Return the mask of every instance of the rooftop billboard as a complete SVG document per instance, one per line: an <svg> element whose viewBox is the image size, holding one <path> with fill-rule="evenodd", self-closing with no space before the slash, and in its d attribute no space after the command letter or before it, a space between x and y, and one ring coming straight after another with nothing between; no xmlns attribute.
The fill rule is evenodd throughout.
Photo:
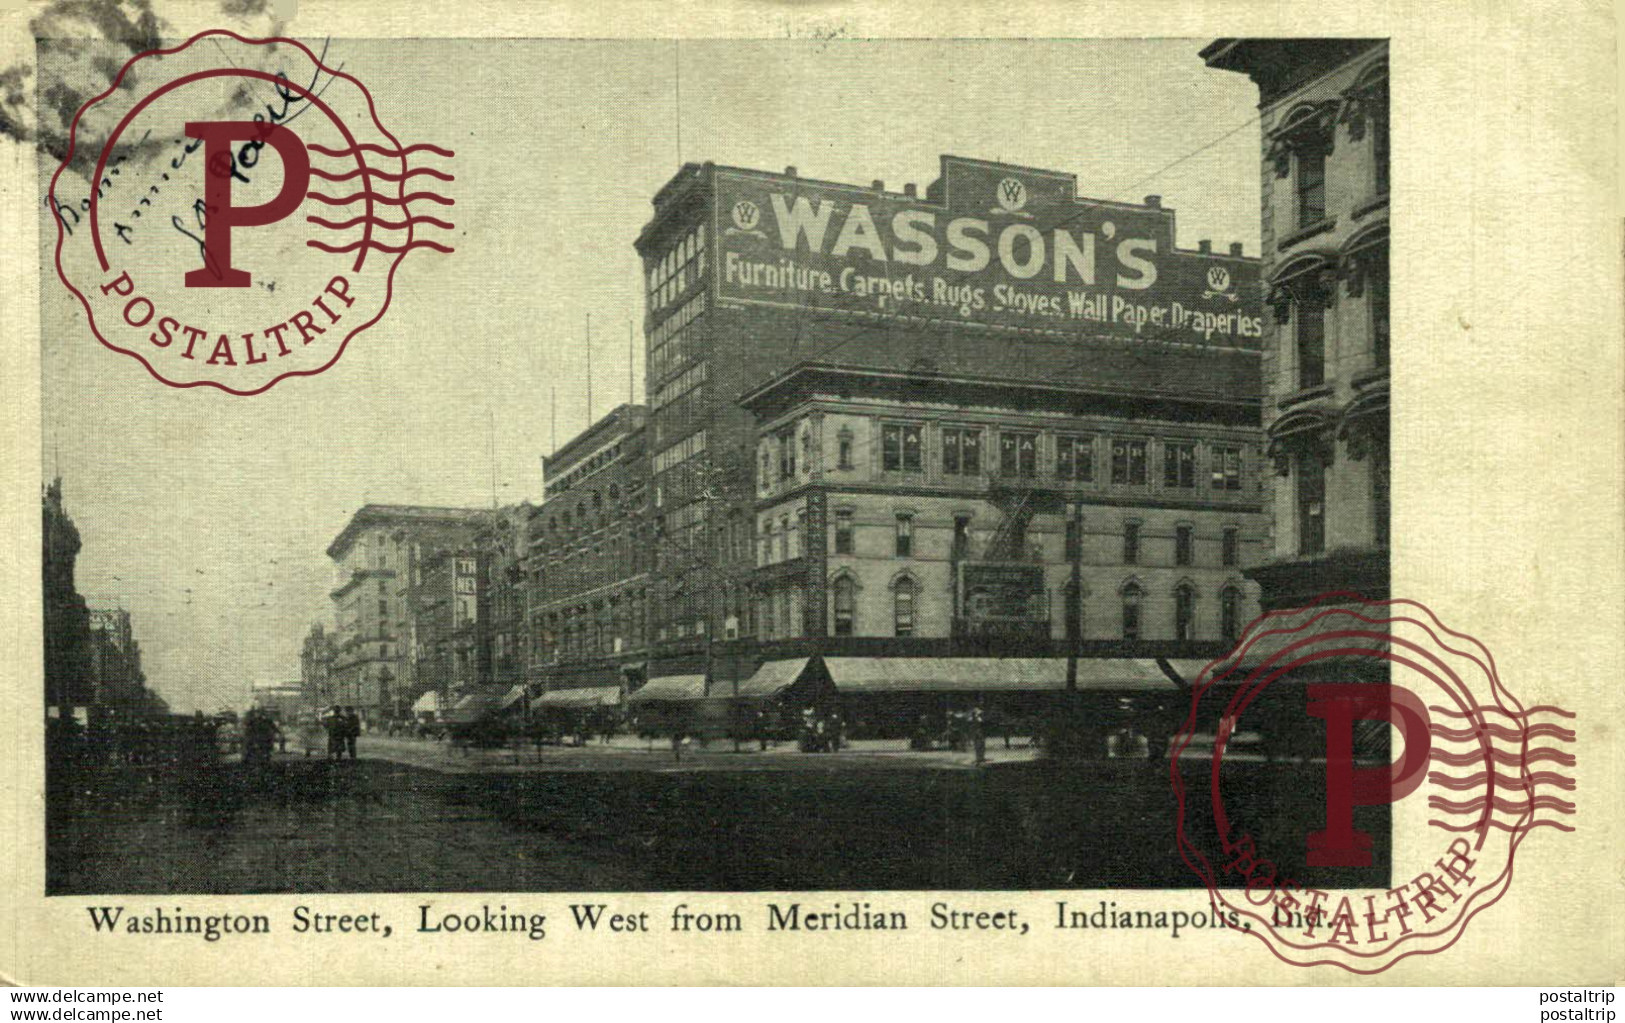
<svg viewBox="0 0 1625 1023"><path fill-rule="evenodd" d="M774 174L722 169L715 171L715 277L719 301L1075 334L1257 348L1263 327L1258 261L1250 258L1175 249L1171 210L1077 198L1073 175L943 157L943 176L930 199Z"/></svg>

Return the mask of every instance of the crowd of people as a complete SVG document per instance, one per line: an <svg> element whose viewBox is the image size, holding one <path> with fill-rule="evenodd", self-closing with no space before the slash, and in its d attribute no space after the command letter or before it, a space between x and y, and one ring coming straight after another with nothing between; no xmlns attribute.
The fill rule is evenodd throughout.
<svg viewBox="0 0 1625 1023"><path fill-rule="evenodd" d="M356 759L356 744L362 729L361 719L353 706L332 705L319 721L327 735L327 752L329 760Z"/></svg>

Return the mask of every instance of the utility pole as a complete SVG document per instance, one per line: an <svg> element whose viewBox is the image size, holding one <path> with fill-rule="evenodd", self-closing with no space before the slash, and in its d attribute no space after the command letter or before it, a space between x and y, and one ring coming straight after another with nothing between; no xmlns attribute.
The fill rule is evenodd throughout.
<svg viewBox="0 0 1625 1023"><path fill-rule="evenodd" d="M627 322L628 330L628 400L630 404L636 404L635 387L635 337L633 329L633 323L629 318Z"/></svg>
<svg viewBox="0 0 1625 1023"><path fill-rule="evenodd" d="M1066 679L1066 691L1074 699L1078 691L1077 686L1079 647L1081 639L1077 611L1081 608L1082 594L1081 566L1083 541L1082 528L1082 502L1074 499L1068 507L1072 548L1069 552L1071 565L1070 576L1070 594L1065 601L1066 629L1068 644Z"/></svg>
<svg viewBox="0 0 1625 1023"><path fill-rule="evenodd" d="M592 348L590 318L590 311L586 315L586 361L587 365L586 384L586 426L590 427L593 421L592 414Z"/></svg>

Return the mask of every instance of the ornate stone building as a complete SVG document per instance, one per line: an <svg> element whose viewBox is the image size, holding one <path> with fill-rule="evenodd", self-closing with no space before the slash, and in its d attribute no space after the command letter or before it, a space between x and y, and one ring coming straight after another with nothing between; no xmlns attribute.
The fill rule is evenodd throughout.
<svg viewBox="0 0 1625 1023"><path fill-rule="evenodd" d="M1247 74L1259 87L1261 116L1263 274L1273 315L1268 318L1262 367L1266 394L1263 421L1273 468L1274 551L1249 573L1260 583L1266 609L1303 605L1330 591L1351 591L1373 600L1389 596L1389 458L1390 294L1388 239L1390 175L1387 42L1377 40L1321 40L1221 39L1202 50L1211 67Z"/></svg>

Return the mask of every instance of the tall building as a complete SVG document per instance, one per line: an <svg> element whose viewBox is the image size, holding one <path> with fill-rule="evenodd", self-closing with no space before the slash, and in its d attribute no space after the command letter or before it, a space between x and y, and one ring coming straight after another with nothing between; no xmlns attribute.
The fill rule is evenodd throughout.
<svg viewBox="0 0 1625 1023"><path fill-rule="evenodd" d="M1389 436L1390 293L1388 257L1389 135L1387 42L1379 40L1219 39L1202 50L1208 66L1246 74L1259 86L1262 139L1262 215L1263 273L1270 307L1263 357L1264 427L1273 464L1274 551L1249 573L1260 583L1265 608L1302 607L1324 592L1351 591L1373 600L1389 596Z"/></svg>
<svg viewBox="0 0 1625 1023"><path fill-rule="evenodd" d="M655 549L651 674L685 675L711 664L713 638L776 636L780 627L761 620L768 611L805 622L820 594L803 593L800 615L752 597L758 570L758 420L739 401L799 364L826 364L971 382L979 379L1050 384L1098 395L1215 395L1257 402L1262 321L1257 305L1257 264L1233 245L1227 253L1177 247L1173 213L1154 195L1137 204L1079 198L1075 175L944 155L938 178L925 189L851 185L710 164L688 164L654 196L654 214L635 243L645 268L648 423ZM900 437L921 445L903 458L940 460L941 435L934 429ZM947 414L974 392L961 389L946 408L911 413L920 423ZM1147 431L1143 456L1153 457L1165 434ZM838 435L817 437L826 458L836 457ZM1005 407L983 422L990 445ZM910 484L896 473L885 481L901 495ZM927 518L951 521L955 511L932 507ZM1137 470L1149 478L1161 468L1144 462ZM880 434L854 443L890 443Z"/></svg>
<svg viewBox="0 0 1625 1023"><path fill-rule="evenodd" d="M1242 574L1267 548L1255 396L1219 392L1145 392L920 371L905 372L807 364L789 371L743 399L762 421L758 449L755 582L757 637L775 655L876 653L904 656L1058 655L1074 640L1096 655L1183 658L1220 655L1258 612L1256 589Z"/></svg>
<svg viewBox="0 0 1625 1023"><path fill-rule="evenodd" d="M139 644L134 638L130 613L123 608L89 609L91 670L94 688L91 702L98 709L127 715L140 713L145 703L145 675L142 669Z"/></svg>
<svg viewBox="0 0 1625 1023"><path fill-rule="evenodd" d="M42 497L42 562L45 706L48 714L68 716L72 707L90 704L93 697L90 655L90 619L85 600L77 589L74 575L77 555L81 548L80 534L63 506L62 481L58 477L45 488Z"/></svg>
<svg viewBox="0 0 1625 1023"><path fill-rule="evenodd" d="M400 707L408 707L423 688L416 679L413 627L421 560L427 552L471 547L481 516L491 514L474 509L368 504L357 511L326 550L335 567L335 586L330 595L333 605L335 654L330 668L334 702L355 707L370 718L388 717Z"/></svg>
<svg viewBox="0 0 1625 1023"><path fill-rule="evenodd" d="M652 539L649 523L649 453L647 447L647 408L627 403L616 408L543 460L546 500L530 512L522 567L528 587L529 681L551 690L621 685L625 668L638 673L648 656Z"/></svg>

